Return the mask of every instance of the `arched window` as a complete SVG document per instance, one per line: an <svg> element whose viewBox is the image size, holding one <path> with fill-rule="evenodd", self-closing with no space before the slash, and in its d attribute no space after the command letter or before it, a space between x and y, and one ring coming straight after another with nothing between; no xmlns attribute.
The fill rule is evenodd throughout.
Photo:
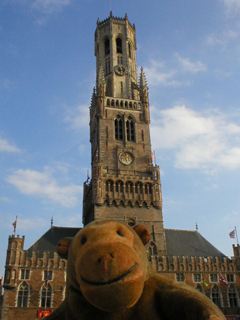
<svg viewBox="0 0 240 320"><path fill-rule="evenodd" d="M221 306L221 302L219 289L217 285L214 285L212 288L211 293L211 297L213 302L219 307Z"/></svg>
<svg viewBox="0 0 240 320"><path fill-rule="evenodd" d="M49 308L51 307L52 293L52 288L50 284L44 285L46 284L44 284L41 291L41 307L44 308Z"/></svg>
<svg viewBox="0 0 240 320"><path fill-rule="evenodd" d="M115 120L115 139L118 140L123 140L123 123L122 118L121 116L117 116L117 118Z"/></svg>
<svg viewBox="0 0 240 320"><path fill-rule="evenodd" d="M128 50L129 58L131 58L131 46L129 42L128 44Z"/></svg>
<svg viewBox="0 0 240 320"><path fill-rule="evenodd" d="M238 302L237 295L235 288L233 285L231 285L228 290L228 296L230 307L236 307L238 306Z"/></svg>
<svg viewBox="0 0 240 320"><path fill-rule="evenodd" d="M132 117L128 117L128 120L126 122L127 138L127 141L135 141L135 125L133 120Z"/></svg>
<svg viewBox="0 0 240 320"><path fill-rule="evenodd" d="M135 186L135 193L140 194L144 193L143 192L143 184L139 182L137 182Z"/></svg>
<svg viewBox="0 0 240 320"><path fill-rule="evenodd" d="M145 184L145 194L152 194L152 185L150 183L146 183L148 184Z"/></svg>
<svg viewBox="0 0 240 320"><path fill-rule="evenodd" d="M27 284L28 283L22 282L24 283L20 284L18 291L17 307L27 307L28 303L29 292L29 288Z"/></svg>
<svg viewBox="0 0 240 320"><path fill-rule="evenodd" d="M113 192L113 181L111 180L107 180L106 183L106 191L109 192Z"/></svg>
<svg viewBox="0 0 240 320"><path fill-rule="evenodd" d="M117 181L116 184L116 192L121 192L122 194L123 190L123 182L121 181Z"/></svg>
<svg viewBox="0 0 240 320"><path fill-rule="evenodd" d="M121 38L117 38L116 41L117 54L118 53L122 53L122 39Z"/></svg>
<svg viewBox="0 0 240 320"><path fill-rule="evenodd" d="M105 46L105 55L111 54L110 53L110 43L109 39L106 39L104 44Z"/></svg>
<svg viewBox="0 0 240 320"><path fill-rule="evenodd" d="M127 182L126 185L126 192L129 193L133 193L133 183L131 182Z"/></svg>

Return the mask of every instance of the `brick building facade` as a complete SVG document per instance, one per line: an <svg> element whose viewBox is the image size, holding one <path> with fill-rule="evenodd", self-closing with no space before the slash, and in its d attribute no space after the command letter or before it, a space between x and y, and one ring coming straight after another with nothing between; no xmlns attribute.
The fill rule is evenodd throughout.
<svg viewBox="0 0 240 320"><path fill-rule="evenodd" d="M152 158L149 127L150 119L149 112L148 89L145 76L141 68L139 81L137 75L135 26L128 21L127 15L122 19L113 17L110 12L110 17L102 22L98 20L95 35L95 48L97 79L92 98L90 110L90 134L92 161L92 176L84 184L83 209L83 224L85 225L94 220L103 219L115 219L131 225L145 224L151 232L151 239L146 248L148 256L156 271L168 277L195 287L215 302L222 310L224 314L235 319L240 319L240 249L239 245L233 247L234 253L231 259L227 258L196 231L163 229L162 198L159 166L153 164ZM80 228L57 227L52 224L50 229L28 249L24 250L24 237L10 236L7 251L2 316L2 320L12 320L39 319L56 308L63 300L65 296L66 273L67 261L59 257L55 250L57 243L61 238L74 236ZM228 285L221 281L221 275L228 281Z"/></svg>

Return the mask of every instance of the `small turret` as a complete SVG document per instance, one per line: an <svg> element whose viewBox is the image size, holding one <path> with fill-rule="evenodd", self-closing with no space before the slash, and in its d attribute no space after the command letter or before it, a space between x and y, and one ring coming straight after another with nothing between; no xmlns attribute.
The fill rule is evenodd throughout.
<svg viewBox="0 0 240 320"><path fill-rule="evenodd" d="M143 108L143 112L144 120L148 123L150 122L149 107L148 89L147 83L145 75L143 71L143 69L141 66L140 78L139 82L140 92L140 99L142 102Z"/></svg>

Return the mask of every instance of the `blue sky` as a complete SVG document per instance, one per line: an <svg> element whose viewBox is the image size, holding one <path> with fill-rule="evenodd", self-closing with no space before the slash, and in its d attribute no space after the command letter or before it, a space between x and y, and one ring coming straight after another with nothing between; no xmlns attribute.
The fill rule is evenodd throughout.
<svg viewBox="0 0 240 320"><path fill-rule="evenodd" d="M14 232L12 224L18 215L17 234L26 236L25 245L26 249L50 227L51 216L57 226L81 226L82 202L82 187L90 167L89 118L89 107L95 80L94 34L97 18L102 20L108 17L111 8L114 16L124 17L127 12L131 23L135 23L137 34L137 57L138 67L143 66L149 86L150 96L152 150L156 153L157 162L161 170L164 224L166 228L195 230L196 221L202 235L226 255L232 256L232 241L228 236L236 224L240 237L240 110L239 106L240 36L240 0L175 0L129 1L25 0L1 0L0 7L0 172L0 269L3 276L8 236Z"/></svg>

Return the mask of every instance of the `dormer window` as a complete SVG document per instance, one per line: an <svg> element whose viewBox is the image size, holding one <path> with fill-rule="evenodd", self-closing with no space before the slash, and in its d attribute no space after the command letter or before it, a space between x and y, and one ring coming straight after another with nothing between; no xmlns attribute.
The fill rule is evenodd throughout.
<svg viewBox="0 0 240 320"><path fill-rule="evenodd" d="M111 54L110 53L110 43L109 39L106 39L104 45L105 43L105 55Z"/></svg>
<svg viewBox="0 0 240 320"><path fill-rule="evenodd" d="M117 54L118 53L122 53L122 39L121 38L117 38L116 41Z"/></svg>

